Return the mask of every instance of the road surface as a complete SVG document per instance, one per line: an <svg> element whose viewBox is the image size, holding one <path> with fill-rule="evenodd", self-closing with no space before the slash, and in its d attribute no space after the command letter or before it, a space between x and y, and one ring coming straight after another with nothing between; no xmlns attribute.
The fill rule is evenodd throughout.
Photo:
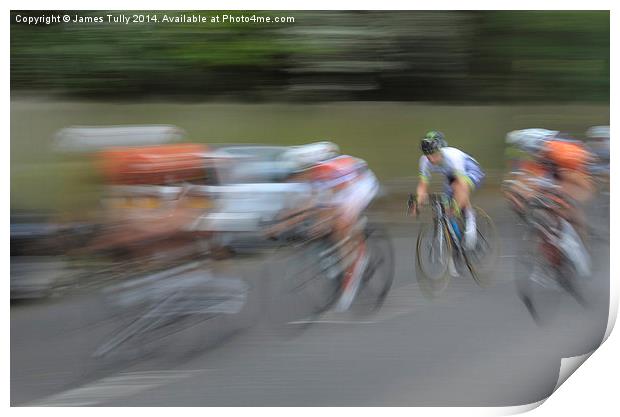
<svg viewBox="0 0 620 417"><path fill-rule="evenodd" d="M585 354L599 346L607 324L609 297L609 240L595 239L591 242L595 268L589 307L585 309L566 296L551 323L539 328L515 293L515 259L522 244L517 222L499 196L492 194L478 201L496 221L502 245L494 288L479 289L470 277L455 278L438 299L428 299L418 290L413 260L415 238L419 224L401 217L401 202L382 208L395 250L395 282L382 310L370 316L328 313L294 337L276 332L264 315L273 282L279 280L278 255L272 254L240 261L222 261L216 268L221 273L243 276L254 284L256 301L250 322L215 322L199 328L186 343L203 343L209 346L180 355L174 345L140 361L99 362L90 355L111 330L108 311L102 308L97 292L86 291L44 301L12 303L11 310L11 405L16 406L438 406L510 406L532 403L547 397L556 386L561 358Z"/></svg>

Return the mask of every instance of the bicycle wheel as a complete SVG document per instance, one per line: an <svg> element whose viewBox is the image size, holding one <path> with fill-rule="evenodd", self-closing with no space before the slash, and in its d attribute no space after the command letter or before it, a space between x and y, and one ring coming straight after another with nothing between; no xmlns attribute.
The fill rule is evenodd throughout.
<svg viewBox="0 0 620 417"><path fill-rule="evenodd" d="M428 296L435 297L439 295L448 285L450 281L450 277L448 273L448 263L452 254L452 247L447 232L443 224L437 221L432 224L424 224L421 228L418 237L416 247L416 277L421 290Z"/></svg>
<svg viewBox="0 0 620 417"><path fill-rule="evenodd" d="M161 337L159 333L173 322L172 318L161 313L175 302L174 293L153 303L137 305L132 307L114 319L115 327L93 353L93 358L113 360L131 360L141 357L147 356L153 352L153 342Z"/></svg>
<svg viewBox="0 0 620 417"><path fill-rule="evenodd" d="M368 265L364 273L360 289L353 306L355 311L364 314L371 313L379 309L383 304L391 288L394 277L394 253L390 238L385 229L376 225L372 225L367 227L365 231L366 241L366 247L368 258Z"/></svg>
<svg viewBox="0 0 620 417"><path fill-rule="evenodd" d="M310 324L316 316L327 310L335 301L340 289L341 274L336 272L339 267L339 260L336 253L332 253L333 245L328 239L321 239L313 242L303 244L295 249L285 249L277 254L272 265L270 281L274 283L275 290L271 297L269 312L271 324L286 335L295 335L297 331L302 330Z"/></svg>
<svg viewBox="0 0 620 417"><path fill-rule="evenodd" d="M116 291L107 296L109 308L125 311L114 320L115 328L98 347L92 356L100 358L115 357L130 359L149 354L181 355L194 350L198 350L209 344L214 329L203 332L199 326L215 320L220 325L208 326L214 328L223 327L225 317L243 317L251 306L252 286L240 278L216 278L207 271L195 270L183 273L174 274L167 279Z"/></svg>
<svg viewBox="0 0 620 417"><path fill-rule="evenodd" d="M500 244L494 222L486 212L479 207L475 207L476 215L477 234L476 245L474 249L470 251L465 251L465 260L473 278L478 285L482 287L491 287L495 282L494 270L500 253Z"/></svg>
<svg viewBox="0 0 620 417"><path fill-rule="evenodd" d="M520 255L515 258L515 282L518 296L524 304L532 318L538 325L548 325L556 314L562 293L562 289L558 283L558 270L549 264L542 252L543 239L537 232L529 231L523 241L524 246L521 250Z"/></svg>

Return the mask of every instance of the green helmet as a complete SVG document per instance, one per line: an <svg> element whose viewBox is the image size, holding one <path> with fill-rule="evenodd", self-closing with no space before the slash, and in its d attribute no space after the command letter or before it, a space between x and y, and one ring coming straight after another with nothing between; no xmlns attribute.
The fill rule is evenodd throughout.
<svg viewBox="0 0 620 417"><path fill-rule="evenodd" d="M439 148L448 146L444 135L442 132L432 130L427 132L423 139L431 140L437 142Z"/></svg>
<svg viewBox="0 0 620 417"><path fill-rule="evenodd" d="M442 148L447 146L447 141L446 143L445 137L442 132L436 131L428 131L422 139L420 145L422 152L426 155L432 154Z"/></svg>

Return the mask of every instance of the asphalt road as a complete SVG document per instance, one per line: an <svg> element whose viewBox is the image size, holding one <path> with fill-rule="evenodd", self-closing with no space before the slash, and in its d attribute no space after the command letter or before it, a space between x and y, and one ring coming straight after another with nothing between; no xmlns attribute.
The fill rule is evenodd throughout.
<svg viewBox="0 0 620 417"><path fill-rule="evenodd" d="M278 253L241 261L222 261L215 267L218 274L243 277L253 284L254 303L244 317L210 322L184 334L152 356L130 361L93 359L92 352L108 336L114 325L97 292L92 291L44 301L11 304L11 406L434 406L511 406L535 402L551 394L557 381L561 358L584 354L599 346L607 324L609 297L609 240L595 238L592 242L594 277L589 286L589 306L585 308L564 296L552 319L543 326L537 326L515 293L515 258L523 244L516 220L499 197L493 194L478 201L495 220L501 239L501 253L493 288L479 289L470 277L455 278L438 299L427 299L417 287L413 257L418 224L400 217L400 205L384 207L379 216L387 220L395 251L396 273L393 288L381 310L370 316L328 313L312 320L316 322L294 335L280 333L265 316L274 281L280 280L282 259Z"/></svg>

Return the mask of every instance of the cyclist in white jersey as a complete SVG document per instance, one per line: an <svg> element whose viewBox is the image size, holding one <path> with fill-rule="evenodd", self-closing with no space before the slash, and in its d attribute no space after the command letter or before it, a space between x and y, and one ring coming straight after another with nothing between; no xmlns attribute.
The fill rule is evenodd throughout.
<svg viewBox="0 0 620 417"><path fill-rule="evenodd" d="M444 136L441 132L429 131L420 143L423 154L419 161L419 176L420 180L417 187L417 194L418 202L422 204L426 202L428 194L428 184L433 172L442 174L445 178L444 191L447 195L455 200L465 217L465 247L471 249L475 247L476 239L476 223L475 214L470 202L470 195L472 191L480 186L485 175L477 161L469 155L456 148L448 147Z"/></svg>

